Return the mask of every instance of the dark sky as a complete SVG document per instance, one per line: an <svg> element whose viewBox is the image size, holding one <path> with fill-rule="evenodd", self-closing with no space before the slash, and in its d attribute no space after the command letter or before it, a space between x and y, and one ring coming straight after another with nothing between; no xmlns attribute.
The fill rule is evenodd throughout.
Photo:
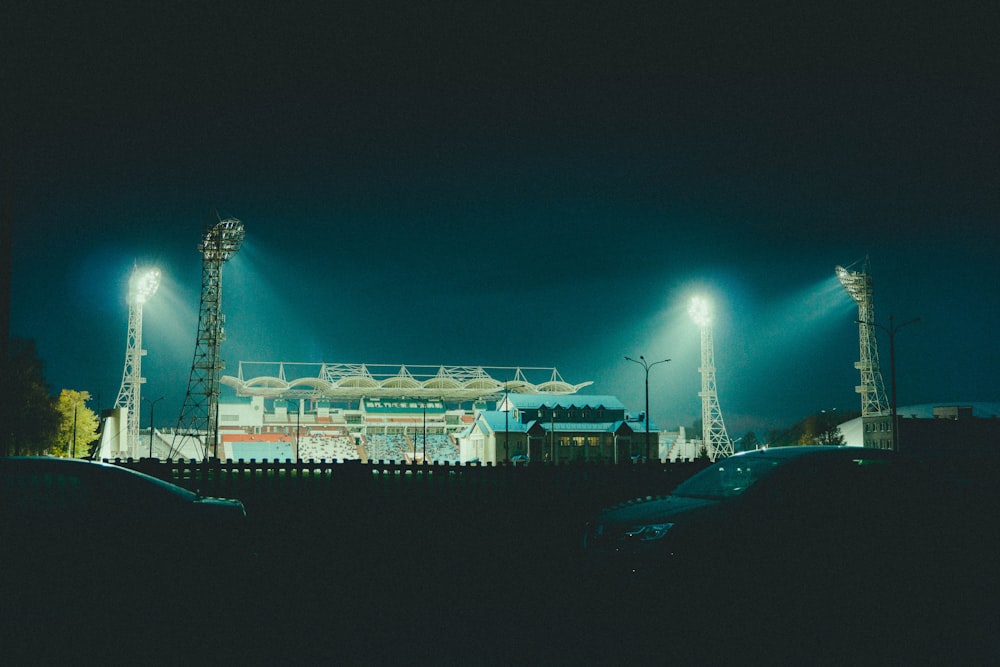
<svg viewBox="0 0 1000 667"><path fill-rule="evenodd" d="M696 291L716 302L715 353L721 406L732 433L782 427L821 409L858 409L856 308L834 279L834 266L872 259L878 321L922 319L896 336L900 403L1000 400L998 388L1000 118L1000 9L996 3L495 3L158 3L30 3L5 9L2 29L3 148L14 200L12 334L37 340L52 387L89 390L106 407L116 398L124 364L127 278L133 262L158 264L165 286L145 308L144 396L167 396L156 412L168 426L180 410L195 342L201 259L196 247L204 226L225 215L244 220L247 244L223 271L227 362L272 361L557 367L567 382L595 381L588 391L617 395L636 411L643 406L642 370L621 357L673 358L651 374L651 413L661 427L689 426L699 415L699 337L685 310ZM881 351L888 383L888 339Z"/></svg>

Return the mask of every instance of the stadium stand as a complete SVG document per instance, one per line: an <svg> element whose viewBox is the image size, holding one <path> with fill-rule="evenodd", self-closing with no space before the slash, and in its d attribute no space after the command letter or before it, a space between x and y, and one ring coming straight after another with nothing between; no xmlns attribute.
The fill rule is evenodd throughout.
<svg viewBox="0 0 1000 667"><path fill-rule="evenodd" d="M299 445L300 458L305 461L312 460L340 461L351 460L356 460L360 458L357 448L352 438L346 435L319 435L313 434L301 437Z"/></svg>
<svg viewBox="0 0 1000 667"><path fill-rule="evenodd" d="M399 434L373 434L369 433L367 437L367 448L370 459L376 461L381 460L390 461L402 461L412 450L405 435Z"/></svg>
<svg viewBox="0 0 1000 667"><path fill-rule="evenodd" d="M255 460L259 461L268 460L294 460L294 455L291 443L282 441L234 441L225 444L227 457L236 460Z"/></svg>

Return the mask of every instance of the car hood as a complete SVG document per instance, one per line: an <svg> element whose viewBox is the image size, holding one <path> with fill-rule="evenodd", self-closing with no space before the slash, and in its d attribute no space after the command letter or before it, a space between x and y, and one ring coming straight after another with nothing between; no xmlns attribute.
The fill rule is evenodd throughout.
<svg viewBox="0 0 1000 667"><path fill-rule="evenodd" d="M678 496L668 496L647 500L629 501L603 510L596 518L596 522L607 525L630 525L669 522L683 518L689 518L712 510L719 506L722 501Z"/></svg>

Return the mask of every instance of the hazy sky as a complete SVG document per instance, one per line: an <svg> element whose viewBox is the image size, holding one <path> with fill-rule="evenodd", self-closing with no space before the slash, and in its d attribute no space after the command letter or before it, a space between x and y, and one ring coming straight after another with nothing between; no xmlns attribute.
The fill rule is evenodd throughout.
<svg viewBox="0 0 1000 667"><path fill-rule="evenodd" d="M821 409L859 410L857 309L834 279L834 267L872 259L878 321L922 319L896 336L900 403L998 401L1000 153L999 10L995 4L845 3L529 3L352 3L178 3L5 8L1 46L3 144L14 195L12 335L36 339L53 387L89 390L107 408L116 397L124 365L127 281L133 262L158 264L165 284L145 309L144 397L165 396L156 420L171 426L180 412L195 344L201 270L200 235L220 215L243 219L247 243L224 270L225 358L234 374L239 360L556 367L572 384L592 380L591 392L618 395L632 410L643 408L643 373L623 355L673 359L650 374L651 412L660 427L688 426L700 416L699 335L685 312L692 294L706 293L716 302L715 351L720 404L732 435L784 426ZM882 359L888 385L888 340L882 337Z"/></svg>

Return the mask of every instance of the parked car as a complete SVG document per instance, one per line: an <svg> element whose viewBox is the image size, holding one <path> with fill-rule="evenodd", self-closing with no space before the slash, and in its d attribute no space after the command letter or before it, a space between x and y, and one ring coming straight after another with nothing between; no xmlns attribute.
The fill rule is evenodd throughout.
<svg viewBox="0 0 1000 667"><path fill-rule="evenodd" d="M914 476L909 465L889 451L848 447L809 446L767 449L743 453L716 462L677 486L669 496L630 501L603 510L585 526L584 553L604 571L619 571L638 576L672 573L674 580L763 566L814 566L860 559L876 562L899 550L906 541L921 534L922 516L914 514L913 507L924 497L924 481Z"/></svg>
<svg viewBox="0 0 1000 667"><path fill-rule="evenodd" d="M131 569L164 574L190 572L227 558L235 562L250 555L246 535L246 511L241 501L206 497L143 473L108 464L78 460L43 457L0 457L0 561L23 565L28 557L38 566L79 571L85 566L95 572L113 573Z"/></svg>
<svg viewBox="0 0 1000 667"><path fill-rule="evenodd" d="M112 656L123 664L147 660L150 655L208 655L219 642L195 643L192 638L224 635L239 627L253 599L247 583L255 569L244 506L239 500L208 498L153 477L117 466L77 460L39 457L0 458L0 644L11 664L53 664L76 661L87 655Z"/></svg>
<svg viewBox="0 0 1000 667"><path fill-rule="evenodd" d="M995 629L1000 582L995 563L999 542L997 460L966 461L943 455L923 460L865 447L810 447L771 448L736 455L715 462L677 486L669 496L630 501L600 511L585 526L582 576L575 576L576 603L584 618L610 619L606 635L614 637L615 662L628 662L619 653L642 664L719 664L740 663L797 664L850 664L983 663L999 655Z"/></svg>

